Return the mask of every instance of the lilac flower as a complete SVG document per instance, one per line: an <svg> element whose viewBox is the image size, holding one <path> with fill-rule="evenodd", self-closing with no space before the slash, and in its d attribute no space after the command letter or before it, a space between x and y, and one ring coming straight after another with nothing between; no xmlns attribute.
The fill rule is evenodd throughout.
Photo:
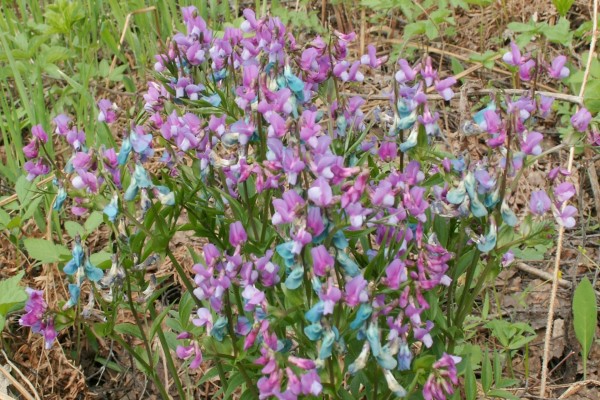
<svg viewBox="0 0 600 400"><path fill-rule="evenodd" d="M587 129L592 117L591 113L584 107L581 107L571 118L571 122L574 128L580 132L585 132Z"/></svg>
<svg viewBox="0 0 600 400"><path fill-rule="evenodd" d="M502 267L505 268L511 265L513 262L515 258L514 254L512 250L509 250L503 255L501 263Z"/></svg>
<svg viewBox="0 0 600 400"><path fill-rule="evenodd" d="M454 393L454 389L452 385L458 385L458 379L456 365L461 361L460 357L448 355L445 352L442 357L433 364L433 369L424 386L423 387L423 396L425 400L445 400Z"/></svg>
<svg viewBox="0 0 600 400"><path fill-rule="evenodd" d="M118 109L116 105L109 100L105 99L101 99L97 104L99 109L98 122L105 122L108 124L115 122L117 118L115 111Z"/></svg>
<svg viewBox="0 0 600 400"><path fill-rule="evenodd" d="M333 313L334 307L339 301L342 297L342 293L333 283L333 279L329 278L323 290L319 293L319 297L323 304L323 315L332 315Z"/></svg>
<svg viewBox="0 0 600 400"><path fill-rule="evenodd" d="M27 173L26 180L31 181L37 177L41 175L47 175L50 171L49 166L44 163L42 159L39 159L35 161L28 161L24 164L24 168Z"/></svg>
<svg viewBox="0 0 600 400"><path fill-rule="evenodd" d="M433 82L437 80L437 71L434 70L432 66L432 62L431 57L427 56L425 61L425 65L421 70L421 75L425 81L427 87L430 87L433 83Z"/></svg>
<svg viewBox="0 0 600 400"><path fill-rule="evenodd" d="M320 208L316 207L309 207L308 211L307 220L307 227L312 233L313 237L317 237L323 233L325 229L325 225L322 218Z"/></svg>
<svg viewBox="0 0 600 400"><path fill-rule="evenodd" d="M554 188L554 192L555 198L559 203L563 203L567 201L577 193L573 184L569 182L563 182L558 185Z"/></svg>
<svg viewBox="0 0 600 400"><path fill-rule="evenodd" d="M60 114L54 118L53 121L56 125L56 128L55 133L62 135L66 134L69 129L70 129L69 125L71 121L71 118L63 114Z"/></svg>
<svg viewBox="0 0 600 400"><path fill-rule="evenodd" d="M385 284L390 288L395 290L399 289L401 283L405 282L408 279L407 274L406 266L405 262L400 259L394 259L386 268L385 272L386 274Z"/></svg>
<svg viewBox="0 0 600 400"><path fill-rule="evenodd" d="M549 115L551 111L552 105L554 101L554 98L541 95L540 96L538 110L542 118L547 118Z"/></svg>
<svg viewBox="0 0 600 400"><path fill-rule="evenodd" d="M532 79L531 70L535 68L536 64L534 60L529 59L521 64L519 67L519 74L520 78L524 81L529 81Z"/></svg>
<svg viewBox="0 0 600 400"><path fill-rule="evenodd" d="M454 93L450 87L457 83L456 78L452 77L450 77L436 83L435 86L436 91L441 95L444 100L449 101L454 95Z"/></svg>
<svg viewBox="0 0 600 400"><path fill-rule="evenodd" d="M359 274L346 283L345 290L345 298L346 302L349 306L353 307L361 303L367 302L369 298L367 290L368 283L363 276Z"/></svg>
<svg viewBox="0 0 600 400"><path fill-rule="evenodd" d="M190 365L190 369L197 369L201 364L203 360L202 352L201 351L199 345L197 341L193 341L189 346L184 346L178 345L176 349L176 353L179 358L184 360L194 356Z"/></svg>
<svg viewBox="0 0 600 400"><path fill-rule="evenodd" d="M34 139L32 139L27 145L22 148L24 154L27 159L33 159L38 157L39 149L38 141Z"/></svg>
<svg viewBox="0 0 600 400"><path fill-rule="evenodd" d="M229 243L234 247L244 244L248 238L245 229L240 221L237 221L230 225L229 238Z"/></svg>
<svg viewBox="0 0 600 400"><path fill-rule="evenodd" d="M330 205L333 201L333 195L332 190L328 182L322 177L320 177L313 183L312 187L308 189L308 196L311 201L316 205L322 207L326 207Z"/></svg>
<svg viewBox="0 0 600 400"><path fill-rule="evenodd" d="M389 162L393 160L397 157L397 146L395 141L384 141L381 145L378 154L381 159L385 162Z"/></svg>
<svg viewBox="0 0 600 400"><path fill-rule="evenodd" d="M550 209L551 205L551 201L550 199L544 190L540 190L532 192L530 202L530 208L531 212L535 215L542 215L546 213Z"/></svg>
<svg viewBox="0 0 600 400"><path fill-rule="evenodd" d="M568 77L570 73L569 69L565 66L567 59L564 55L560 55L553 59L552 64L548 68L548 73L552 78L557 79L563 79Z"/></svg>
<svg viewBox="0 0 600 400"><path fill-rule="evenodd" d="M534 131L530 132L525 132L523 136L523 141L521 149L525 154L537 156L537 155L541 154L542 150L540 144L543 139L543 135L541 133Z"/></svg>
<svg viewBox="0 0 600 400"><path fill-rule="evenodd" d="M306 395L318 396L321 394L323 387L321 383L319 375L314 368L312 370L305 374L301 376L302 393Z"/></svg>
<svg viewBox="0 0 600 400"><path fill-rule="evenodd" d="M261 305L265 300L265 293L256 288L254 285L247 285L242 293L242 297L246 300L244 307L244 311L253 311L256 307Z"/></svg>
<svg viewBox="0 0 600 400"><path fill-rule="evenodd" d="M19 324L22 326L26 326L31 327L33 332L36 333L40 332L42 324L42 319L47 307L46 303L43 296L43 291L34 290L30 288L26 288L26 291L29 296L25 306L26 313L19 320Z"/></svg>
<svg viewBox="0 0 600 400"><path fill-rule="evenodd" d="M367 50L368 54L363 55L361 58L361 64L366 65L370 65L371 68L378 68L387 61L387 56L379 58L377 58L376 53L376 48L372 45L368 45Z"/></svg>
<svg viewBox="0 0 600 400"><path fill-rule="evenodd" d="M555 206L553 204L552 208L554 217L557 223L562 226L566 228L572 228L576 225L576 221L574 217L577 214L577 210L574 206L568 205L561 210L560 210Z"/></svg>
<svg viewBox="0 0 600 400"><path fill-rule="evenodd" d="M282 195L283 199L273 199L273 206L276 212L273 215L271 220L274 225L292 222L296 217L296 213L305 205L304 199L294 190L289 190Z"/></svg>
<svg viewBox="0 0 600 400"><path fill-rule="evenodd" d="M48 136L41 125L36 125L31 128L31 130L33 137L37 139L43 143L46 143L48 140Z"/></svg>
<svg viewBox="0 0 600 400"><path fill-rule="evenodd" d="M398 83L403 83L414 80L417 74L417 69L412 69L405 59L399 59L398 62L400 69L395 73L395 78Z"/></svg>
<svg viewBox="0 0 600 400"><path fill-rule="evenodd" d="M513 42L511 42L511 51L504 54L502 58L504 62L505 62L510 65L515 66L520 66L524 61L524 60L521 55L521 53L517 45Z"/></svg>
<svg viewBox="0 0 600 400"><path fill-rule="evenodd" d="M313 261L313 270L316 275L321 277L326 276L328 271L333 268L334 264L334 258L330 255L325 246L321 245L311 249L311 254Z"/></svg>

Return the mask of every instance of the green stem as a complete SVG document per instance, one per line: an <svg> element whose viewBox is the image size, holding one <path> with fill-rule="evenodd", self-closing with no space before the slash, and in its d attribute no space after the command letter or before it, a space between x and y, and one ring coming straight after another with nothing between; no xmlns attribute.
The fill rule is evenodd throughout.
<svg viewBox="0 0 600 400"><path fill-rule="evenodd" d="M163 351L166 361L168 370L172 376L174 383L177 388L178 393L181 399L185 399L185 393L176 368L167 342L163 331L161 326L158 326L157 332ZM150 312L151 318L154 320L158 317L154 306L151 302L148 307Z"/></svg>
<svg viewBox="0 0 600 400"><path fill-rule="evenodd" d="M198 307L202 307L203 305L201 301L193 294L194 286L186 273L173 254L168 246L165 250L167 256L171 261L177 272L177 273L182 280L187 290L191 294L194 301Z"/></svg>
<svg viewBox="0 0 600 400"><path fill-rule="evenodd" d="M477 291L470 292L471 284L473 280L479 259L480 251L475 248L473 256L471 263L468 268L464 286L459 303L457 310L457 315L454 322L454 326L462 327L462 323L464 320L464 316L466 316L465 309L465 303L466 305L468 300L470 297L469 303L473 304L472 303L472 299L477 295ZM488 265L490 264L488 261ZM487 271L487 265L486 268Z"/></svg>
<svg viewBox="0 0 600 400"><path fill-rule="evenodd" d="M455 326L462 326L467 314L471 311L473 304L474 300L480 292L486 280L489 273L494 265L498 261L495 259L490 259L487 263L483 271L479 276L476 283L475 287L470 295L466 304L462 304L459 313L455 322ZM478 254L475 259L479 259ZM465 285L465 290L469 289ZM462 303L462 297L460 302Z"/></svg>

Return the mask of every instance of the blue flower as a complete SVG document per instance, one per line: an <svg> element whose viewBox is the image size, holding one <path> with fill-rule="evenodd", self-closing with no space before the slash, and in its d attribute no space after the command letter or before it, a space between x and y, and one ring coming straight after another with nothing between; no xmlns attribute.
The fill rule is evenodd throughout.
<svg viewBox="0 0 600 400"><path fill-rule="evenodd" d="M284 263L286 267L291 268L294 264L294 254L292 253L292 249L294 245L294 241L289 241L276 246L276 252L284 259Z"/></svg>
<svg viewBox="0 0 600 400"><path fill-rule="evenodd" d="M398 369L401 371L405 371L410 370L410 365L413 357L409 347L407 343L403 340L400 345L398 355Z"/></svg>
<svg viewBox="0 0 600 400"><path fill-rule="evenodd" d="M63 309L67 309L72 307L77 304L80 296L80 287L76 284L68 284L68 289L70 297L63 307Z"/></svg>
<svg viewBox="0 0 600 400"><path fill-rule="evenodd" d="M118 164L121 166L125 164L129 155L132 150L132 145L130 141L129 137L125 137L122 142L121 148L118 154L117 161L118 159Z"/></svg>
<svg viewBox="0 0 600 400"><path fill-rule="evenodd" d="M224 337L226 333L226 329L228 322L227 318L223 316L220 316L216 321L210 333L210 335L214 337L219 342L223 341Z"/></svg>
<svg viewBox="0 0 600 400"><path fill-rule="evenodd" d="M289 274L285 281L285 285L288 289L293 290L299 288L302 283L304 273L304 269L301 267L295 267Z"/></svg>
<svg viewBox="0 0 600 400"><path fill-rule="evenodd" d="M494 218L490 216L490 227L489 231L486 235L479 238L477 245L478 249L483 253L487 253L494 249L496 245L497 235L497 231L496 233L497 227Z"/></svg>
<svg viewBox="0 0 600 400"><path fill-rule="evenodd" d="M60 210L67 197L67 193L64 187L60 186L58 189L57 195L55 201L53 205L53 210L58 211Z"/></svg>
<svg viewBox="0 0 600 400"><path fill-rule="evenodd" d="M325 303L323 301L319 301L309 310L305 313L305 317L309 322L314 323L318 322L322 318L324 311L324 307Z"/></svg>
<svg viewBox="0 0 600 400"><path fill-rule="evenodd" d="M343 252L339 252L336 257L338 262L340 263L346 274L352 277L359 275L360 271L358 266L347 254Z"/></svg>
<svg viewBox="0 0 600 400"><path fill-rule="evenodd" d="M372 322L369 326L366 331L366 337L369 342L371 348L372 354L377 358L381 352L380 334L377 322Z"/></svg>
<svg viewBox="0 0 600 400"><path fill-rule="evenodd" d="M94 266L88 258L86 261L84 268L84 272L86 277L92 282L97 282L102 279L104 275L102 270L98 267Z"/></svg>
<svg viewBox="0 0 600 400"><path fill-rule="evenodd" d="M399 145L399 149L403 152L405 152L413 148L417 145L418 135L418 125L411 130L411 131L409 135L405 141Z"/></svg>
<svg viewBox="0 0 600 400"><path fill-rule="evenodd" d="M352 329L356 329L362 326L367 319L371 316L372 312L372 308L369 304L365 303L363 303L360 305L354 320L351 322L350 327Z"/></svg>
<svg viewBox="0 0 600 400"><path fill-rule="evenodd" d="M501 208L501 214L502 218L506 224L512 227L516 226L518 220L515 214L505 201L503 201Z"/></svg>
<svg viewBox="0 0 600 400"><path fill-rule="evenodd" d="M323 336L323 341L322 339L321 347L319 353L319 359L324 360L331 356L332 352L333 345L335 341L335 334L332 330L328 330Z"/></svg>
<svg viewBox="0 0 600 400"><path fill-rule="evenodd" d="M337 230L333 236L333 243L336 248L340 250L344 250L348 245L349 243L344 234L342 230Z"/></svg>
<svg viewBox="0 0 600 400"><path fill-rule="evenodd" d="M316 341L320 339L322 337L323 333L323 328L320 323L314 323L310 325L305 327L304 330L305 335L312 341Z"/></svg>
<svg viewBox="0 0 600 400"><path fill-rule="evenodd" d="M112 222L115 222L116 217L118 214L119 209L118 206L118 196L116 195L115 194L109 204L106 205L103 210L103 213L107 215L108 219Z"/></svg>
<svg viewBox="0 0 600 400"><path fill-rule="evenodd" d="M206 102L210 104L210 105L214 107L218 107L221 103L221 98L217 93L214 94L209 96L205 96L201 97L201 100Z"/></svg>

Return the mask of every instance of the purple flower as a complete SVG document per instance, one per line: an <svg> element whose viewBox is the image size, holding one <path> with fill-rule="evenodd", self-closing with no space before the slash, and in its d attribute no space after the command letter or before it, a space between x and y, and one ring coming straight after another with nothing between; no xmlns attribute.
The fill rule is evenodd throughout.
<svg viewBox="0 0 600 400"><path fill-rule="evenodd" d="M212 328L213 324L213 320L212 316L210 312L207 308L201 308L197 309L197 314L198 318L196 318L192 319L192 323L196 326L200 327L205 325L208 333Z"/></svg>
<svg viewBox="0 0 600 400"><path fill-rule="evenodd" d="M555 199L560 203L567 201L577 193L573 184L569 182L563 182L556 186L554 190Z"/></svg>
<svg viewBox="0 0 600 400"><path fill-rule="evenodd" d="M570 72L568 68L565 66L567 59L564 55L560 55L553 59L552 64L548 68L548 73L552 78L557 79L563 79L569 76Z"/></svg>
<svg viewBox="0 0 600 400"><path fill-rule="evenodd" d="M283 199L273 199L273 206L276 212L273 215L271 220L274 225L292 222L296 217L296 212L306 205L304 199L294 190L288 190L282 195Z"/></svg>
<svg viewBox="0 0 600 400"><path fill-rule="evenodd" d="M445 354L437 361L433 365L432 371L424 385L422 394L425 400L445 400L454 393L453 385L458 385L458 380L456 364L460 362L462 358Z"/></svg>
<svg viewBox="0 0 600 400"><path fill-rule="evenodd" d="M404 59L399 59L398 62L400 69L395 73L395 78L398 83L403 83L414 80L418 71L415 69L411 68L407 61Z"/></svg>
<svg viewBox="0 0 600 400"><path fill-rule="evenodd" d="M316 205L320 207L327 207L332 203L333 199L333 195L332 190L328 182L322 176L313 183L312 187L308 189L308 196L311 201Z"/></svg>
<svg viewBox="0 0 600 400"><path fill-rule="evenodd" d="M574 217L577 213L577 209L574 206L568 205L561 211L557 207L553 206L553 214L557 223L562 226L566 228L572 228L576 225L576 221Z"/></svg>
<svg viewBox="0 0 600 400"><path fill-rule="evenodd" d="M323 387L321 383L319 374L314 369L303 375L302 375L301 379L302 393L308 395L318 396L321 394Z"/></svg>
<svg viewBox="0 0 600 400"><path fill-rule="evenodd" d="M371 68L378 68L387 61L387 56L379 58L377 58L376 53L376 48L372 45L368 45L367 49L367 53L361 57L361 64L366 65L370 65Z"/></svg>
<svg viewBox="0 0 600 400"><path fill-rule="evenodd" d="M330 278L327 283L323 290L319 293L319 297L323 304L323 315L329 315L333 314L334 307L341 298L342 294L339 288L333 285L333 280Z"/></svg>
<svg viewBox="0 0 600 400"><path fill-rule="evenodd" d="M31 130L33 136L43 143L46 143L48 139L48 135L47 134L44 130L42 126L43 125L37 125L33 126Z"/></svg>
<svg viewBox="0 0 600 400"><path fill-rule="evenodd" d="M444 100L449 101L454 95L454 93L450 87L457 83L456 78L452 77L450 77L436 83L435 86L436 91L441 95Z"/></svg>
<svg viewBox="0 0 600 400"><path fill-rule="evenodd" d="M115 122L117 118L115 111L118 109L116 105L109 100L105 99L101 99L97 104L99 109L98 122L105 122L108 124Z"/></svg>
<svg viewBox="0 0 600 400"><path fill-rule="evenodd" d="M534 131L524 134L521 149L525 154L530 155L537 155L541 154L542 150L540 144L543 139L543 135L541 133Z"/></svg>
<svg viewBox="0 0 600 400"><path fill-rule="evenodd" d="M513 42L511 42L511 51L504 54L502 58L504 62L508 64L513 66L517 66L521 65L524 61L522 58L521 53L517 45Z"/></svg>
<svg viewBox="0 0 600 400"><path fill-rule="evenodd" d="M34 139L32 139L27 145L22 148L24 154L27 159L33 159L38 157L39 151L38 146L38 141Z"/></svg>
<svg viewBox="0 0 600 400"><path fill-rule="evenodd" d="M334 258L330 255L325 246L321 245L311 249L311 254L313 261L313 270L316 275L321 277L326 276L328 271L334 266Z"/></svg>
<svg viewBox="0 0 600 400"><path fill-rule="evenodd" d="M547 118L549 115L551 111L552 105L554 101L554 98L541 95L540 96L538 110L542 118Z"/></svg>
<svg viewBox="0 0 600 400"><path fill-rule="evenodd" d="M385 162L389 162L393 160L397 157L397 146L395 141L384 141L381 145L378 154L381 159Z"/></svg>
<svg viewBox="0 0 600 400"><path fill-rule="evenodd" d="M45 347L48 351L51 348L54 341L58 335L55 329L54 325L53 318L48 318L46 322L42 323L41 332L44 338L45 343Z"/></svg>
<svg viewBox="0 0 600 400"><path fill-rule="evenodd" d="M584 107L581 107L571 118L571 122L574 128L581 132L585 132L587 129L592 117L591 113Z"/></svg>
<svg viewBox="0 0 600 400"><path fill-rule="evenodd" d="M432 66L432 61L430 57L428 56L425 61L425 65L421 71L421 75L424 79L427 87L430 87L437 78L437 71L434 70Z"/></svg>
<svg viewBox="0 0 600 400"><path fill-rule="evenodd" d="M324 231L325 227L321 214L320 208L316 207L309 207L308 211L307 220L307 227L311 232L313 236L318 236Z"/></svg>
<svg viewBox="0 0 600 400"><path fill-rule="evenodd" d="M405 282L407 279L407 272L406 265L404 261L400 259L394 259L386 268L385 272L386 274L385 284L390 288L395 290L399 289L401 283Z"/></svg>
<svg viewBox="0 0 600 400"><path fill-rule="evenodd" d="M368 283L360 273L346 283L345 290L345 298L346 302L349 306L353 307L361 303L366 303L369 299L367 288Z"/></svg>
<svg viewBox="0 0 600 400"><path fill-rule="evenodd" d="M256 288L254 285L247 285L242 293L242 297L246 300L244 307L244 311L253 311L256 307L261 305L265 300L265 293Z"/></svg>
<svg viewBox="0 0 600 400"><path fill-rule="evenodd" d="M40 158L36 161L28 161L24 164L24 168L27 173L26 180L31 181L41 175L48 174L50 170L48 165L44 164L44 163Z"/></svg>
<svg viewBox="0 0 600 400"><path fill-rule="evenodd" d="M530 208L531 212L535 215L542 215L546 213L550 209L551 205L551 201L547 193L543 190L540 190L532 192L530 202Z"/></svg>
<svg viewBox="0 0 600 400"><path fill-rule="evenodd" d="M247 241L247 235L245 229L240 221L237 221L230 225L229 240L230 244L234 247L241 245Z"/></svg>
<svg viewBox="0 0 600 400"><path fill-rule="evenodd" d="M70 130L69 126L71 119L71 118L63 114L60 114L54 118L53 121L56 125L56 129L55 133L62 135L66 134L66 132Z"/></svg>
<svg viewBox="0 0 600 400"><path fill-rule="evenodd" d="M519 67L519 74L520 78L524 81L528 81L532 78L531 74L531 70L535 68L536 64L535 61L530 59L522 63Z"/></svg>

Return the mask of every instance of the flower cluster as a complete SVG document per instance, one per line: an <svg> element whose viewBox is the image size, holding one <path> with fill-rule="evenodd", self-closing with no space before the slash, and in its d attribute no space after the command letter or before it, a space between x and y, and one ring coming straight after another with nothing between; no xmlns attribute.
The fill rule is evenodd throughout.
<svg viewBox="0 0 600 400"><path fill-rule="evenodd" d="M520 221L509 202L524 169L543 154L543 134L534 129L535 117L548 118L554 99L529 92L521 96L495 96L462 127L465 134L484 134L490 152L478 161L462 156L450 159L431 151L421 158L424 148L442 133L429 91L434 89L446 103L454 97L455 77L441 77L428 56L415 63L400 58L390 93L391 111L376 110L371 121L363 111L364 98L344 96L341 87L361 82L368 71L385 63L372 45L359 60L349 60L349 47L356 35L334 32L330 38L319 37L299 43L278 18L258 18L248 9L239 28L227 27L219 35L210 29L194 7L184 7L183 16L186 32L176 34L165 52L156 56L157 81L150 83L144 97L145 116L134 123L117 148L86 148L85 135L63 114L55 118L56 130L71 145L73 154L57 177L58 193L53 207L58 211L69 196L73 199L72 213L79 216L91 209L100 209L118 233L127 238L121 226L130 216L126 203L139 202L135 232L153 205L209 208L216 232L202 250L202 261L193 265L193 294L199 306L189 326L178 333L176 355L196 369L218 344L238 358L231 369L253 363L260 371L254 382L260 398L296 399L301 396L322 396L326 384L337 388L336 374L360 375L369 367L385 378L389 391L401 398L418 389L425 399L444 399L454 394L460 358L444 353L443 336L432 320L440 308L438 299L452 286L457 259L439 222L460 221L467 237L457 247L469 246L489 259L507 267L514 259L513 252L499 248L501 227L519 228ZM573 228L577 209L567 203L576 193L566 171L558 168L548 174L554 190L531 193L530 214L539 219L551 210L558 224ZM84 279L106 288L125 279L124 266L115 258L107 275L91 264L78 237L63 272L74 277L65 309L77 303ZM173 190L151 178L146 162L160 160L164 177L183 180L196 191L182 198L188 204L176 204ZM503 59L526 81L538 73L536 62L513 45ZM33 160L27 170L31 178L49 172L37 151L49 138L37 126L26 154ZM411 385L410 373L418 357L434 358L427 379ZM99 101L98 121L111 125L117 118L117 107L108 100ZM551 78L562 79L570 74L561 55L543 67ZM575 129L586 132L592 115L582 107L571 121ZM367 126L373 121L384 129L375 135ZM153 255L133 271L156 259Z"/></svg>

